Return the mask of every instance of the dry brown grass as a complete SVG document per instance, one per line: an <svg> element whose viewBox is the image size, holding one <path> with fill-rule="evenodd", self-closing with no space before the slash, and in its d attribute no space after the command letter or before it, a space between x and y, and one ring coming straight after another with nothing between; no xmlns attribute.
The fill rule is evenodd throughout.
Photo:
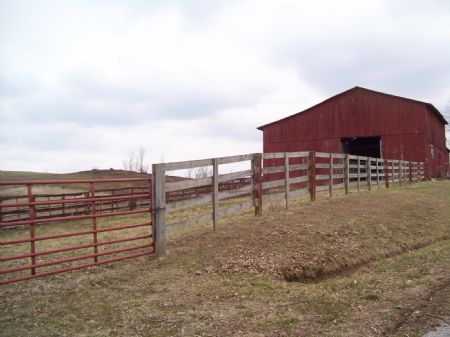
<svg viewBox="0 0 450 337"><path fill-rule="evenodd" d="M450 227L447 220L450 215L450 198L447 191L434 189L435 184L448 185L448 181L443 182L429 183L428 188L423 185L404 186L400 190L364 192L363 196L353 193L343 199L328 199L305 205L296 204L290 211L282 213L267 211L268 215L262 219L258 219L244 235L241 230L234 235L239 246L221 247L222 254L208 271L217 272L238 271L265 272L282 276L288 281L308 281L345 271L369 262L413 250L450 237ZM435 217L444 209L449 209L440 218Z"/></svg>
<svg viewBox="0 0 450 337"><path fill-rule="evenodd" d="M280 204L264 209L264 217L256 218L249 213L222 221L217 232L211 234L211 227L198 225L193 229L170 236L167 256L159 259L142 258L84 271L73 272L1 287L2 302L0 321L0 335L10 336L360 336L397 335L398 322L403 322L405 313L412 312L428 298L434 288L449 289L450 241L443 238L449 234L450 200L450 181L422 183L393 190L384 190L327 199L322 198L314 203L295 202L287 213ZM289 268L300 275L340 272L358 264L360 268L315 283L285 282L282 272ZM393 258L382 257L395 254Z"/></svg>

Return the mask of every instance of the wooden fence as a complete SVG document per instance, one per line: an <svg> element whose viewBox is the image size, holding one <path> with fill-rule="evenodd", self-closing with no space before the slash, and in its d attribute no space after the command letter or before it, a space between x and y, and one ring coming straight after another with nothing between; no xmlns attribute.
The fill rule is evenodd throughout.
<svg viewBox="0 0 450 337"><path fill-rule="evenodd" d="M154 226L155 251L158 256L164 254L166 233L187 227L195 223L212 222L213 230L216 230L219 219L254 207L255 215L262 215L263 204L284 200L288 209L290 199L308 193L312 202L316 199L316 192L327 191L331 198L334 190L343 189L347 195L351 188L356 188L358 192L363 188L370 190L383 187L388 188L425 180L425 163L399 160L383 159L340 154L316 152L289 152L287 153L257 153L226 157L157 164L153 164L152 189L152 219ZM213 176L204 178L173 182L166 182L165 177L167 172L206 166L213 166ZM209 186L211 193L183 200L169 200L169 193L205 186ZM201 205L210 207L203 207L206 213L185 218L181 221L166 222L167 216L176 211ZM221 165L240 162L250 162L250 169L226 174L219 174ZM234 179L243 179L249 183L232 190L220 191L218 185Z"/></svg>

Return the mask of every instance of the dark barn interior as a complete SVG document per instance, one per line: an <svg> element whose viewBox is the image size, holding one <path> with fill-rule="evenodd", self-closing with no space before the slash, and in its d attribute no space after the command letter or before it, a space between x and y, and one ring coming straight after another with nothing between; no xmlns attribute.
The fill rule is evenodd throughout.
<svg viewBox="0 0 450 337"><path fill-rule="evenodd" d="M375 158L381 158L380 143L380 137L354 137L350 138L341 138L342 147L343 149L343 153L348 154L362 156L367 156Z"/></svg>

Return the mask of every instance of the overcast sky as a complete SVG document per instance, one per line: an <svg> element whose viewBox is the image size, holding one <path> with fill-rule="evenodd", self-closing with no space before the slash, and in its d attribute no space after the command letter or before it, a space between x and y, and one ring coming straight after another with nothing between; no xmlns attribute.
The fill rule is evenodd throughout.
<svg viewBox="0 0 450 337"><path fill-rule="evenodd" d="M430 102L443 112L450 103L450 0L401 1L253 0L236 1L182 0L178 1L110 0L44 1L0 0L0 169L58 172L66 172L96 168L121 168L123 159L134 149L145 148L152 162L192 159L262 151L262 134L256 127L297 112L356 85Z"/></svg>

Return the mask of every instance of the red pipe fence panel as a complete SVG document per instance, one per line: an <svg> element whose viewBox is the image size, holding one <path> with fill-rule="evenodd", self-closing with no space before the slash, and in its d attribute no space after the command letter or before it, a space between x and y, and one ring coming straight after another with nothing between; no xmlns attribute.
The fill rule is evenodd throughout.
<svg viewBox="0 0 450 337"><path fill-rule="evenodd" d="M105 264L141 256L154 254L153 230L151 218L151 178L131 178L129 179L80 180L52 181L22 181L0 182L0 186L19 186L26 187L27 201L13 202L9 200L3 201L0 205L3 213L11 208L24 207L28 208L28 216L24 219L0 223L0 232L12 231L5 241L1 235L0 245L2 250L0 261L0 285ZM34 192L38 185L85 184L89 191L84 197L37 201ZM81 203L89 207L81 214L61 214L57 216L41 218L36 218L36 208L49 205L68 206ZM147 188L137 193L124 193L113 196L100 196L96 194L97 186L106 184L143 183ZM132 201L146 201L146 207L130 209L115 208L98 213L98 205L106 201L121 203Z"/></svg>

